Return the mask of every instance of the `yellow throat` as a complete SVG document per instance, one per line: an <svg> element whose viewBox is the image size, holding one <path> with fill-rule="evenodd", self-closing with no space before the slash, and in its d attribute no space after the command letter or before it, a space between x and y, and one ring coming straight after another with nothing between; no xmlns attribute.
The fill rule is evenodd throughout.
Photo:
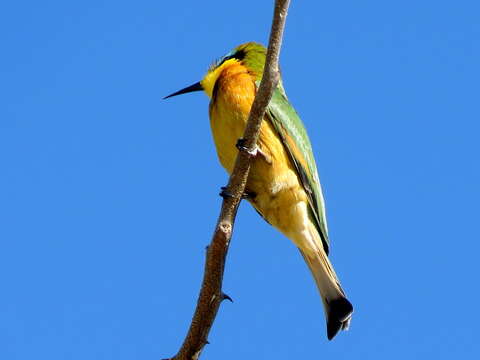
<svg viewBox="0 0 480 360"><path fill-rule="evenodd" d="M239 63L239 61L235 59L229 59L221 64L220 66L216 67L212 66L208 71L204 78L200 82L204 90L210 99L212 97L213 89L218 78L224 69L229 66L235 63Z"/></svg>

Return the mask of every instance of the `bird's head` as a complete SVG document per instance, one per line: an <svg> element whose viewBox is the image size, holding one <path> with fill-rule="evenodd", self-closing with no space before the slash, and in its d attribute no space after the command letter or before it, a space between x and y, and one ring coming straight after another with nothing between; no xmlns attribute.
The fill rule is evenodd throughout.
<svg viewBox="0 0 480 360"><path fill-rule="evenodd" d="M191 92L204 90L209 97L212 97L213 89L218 78L225 68L235 63L239 63L247 68L252 77L256 80L261 80L266 56L266 48L261 44L253 42L250 42L240 45L213 63L202 80L194 84L167 96L163 99Z"/></svg>

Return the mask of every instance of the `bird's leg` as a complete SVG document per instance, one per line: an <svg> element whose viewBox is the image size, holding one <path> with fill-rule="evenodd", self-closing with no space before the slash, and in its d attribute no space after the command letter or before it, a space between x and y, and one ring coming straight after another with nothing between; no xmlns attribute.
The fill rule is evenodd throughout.
<svg viewBox="0 0 480 360"><path fill-rule="evenodd" d="M247 199L254 200L257 195L256 193L251 191L245 190L245 191L242 196L242 199Z"/></svg>
<svg viewBox="0 0 480 360"><path fill-rule="evenodd" d="M221 187L221 191L219 194L222 198L226 199L227 198L232 198L233 196L233 194L229 191L228 187L224 186L225 187ZM246 190L242 195L241 199L254 199L256 196L256 194L257 193Z"/></svg>
<svg viewBox="0 0 480 360"><path fill-rule="evenodd" d="M269 164L272 164L272 160L271 157L264 152L256 145L254 150L251 151L246 148L245 144L246 140L243 138L241 138L237 140L236 146L239 151L242 151L247 152L250 156L255 157L259 155Z"/></svg>

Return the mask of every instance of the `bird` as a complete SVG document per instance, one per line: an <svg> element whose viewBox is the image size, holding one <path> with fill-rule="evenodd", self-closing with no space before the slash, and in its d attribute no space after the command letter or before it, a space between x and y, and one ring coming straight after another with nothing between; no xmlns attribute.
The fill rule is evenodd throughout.
<svg viewBox="0 0 480 360"><path fill-rule="evenodd" d="M353 306L347 298L328 256L330 245L329 241L324 199L311 144L305 128L296 111L289 101L280 78L278 85L274 91L261 125L260 133L252 161L245 192L247 199L264 219L291 240L298 248L312 274L320 293L326 318L327 337L330 341L339 331L348 329L353 311ZM235 160L242 146L242 138L251 107L263 75L267 49L259 43L248 42L238 46L212 64L201 81L169 95L163 99L197 91L204 91L210 99L209 108L210 125L219 161L229 174L233 171ZM220 195L228 195L225 190Z"/></svg>

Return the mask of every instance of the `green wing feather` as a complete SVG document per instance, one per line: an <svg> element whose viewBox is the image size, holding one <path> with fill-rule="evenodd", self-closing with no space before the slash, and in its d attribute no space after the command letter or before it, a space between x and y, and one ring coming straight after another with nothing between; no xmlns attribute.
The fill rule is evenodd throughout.
<svg viewBox="0 0 480 360"><path fill-rule="evenodd" d="M297 171L299 177L308 197L309 203L309 210L310 216L317 228L321 237L324 248L328 255L329 250L328 229L325 214L325 205L312 148L309 138L302 122L292 105L289 103L281 82L278 87L274 92L266 112L266 119L270 120L282 141Z"/></svg>

